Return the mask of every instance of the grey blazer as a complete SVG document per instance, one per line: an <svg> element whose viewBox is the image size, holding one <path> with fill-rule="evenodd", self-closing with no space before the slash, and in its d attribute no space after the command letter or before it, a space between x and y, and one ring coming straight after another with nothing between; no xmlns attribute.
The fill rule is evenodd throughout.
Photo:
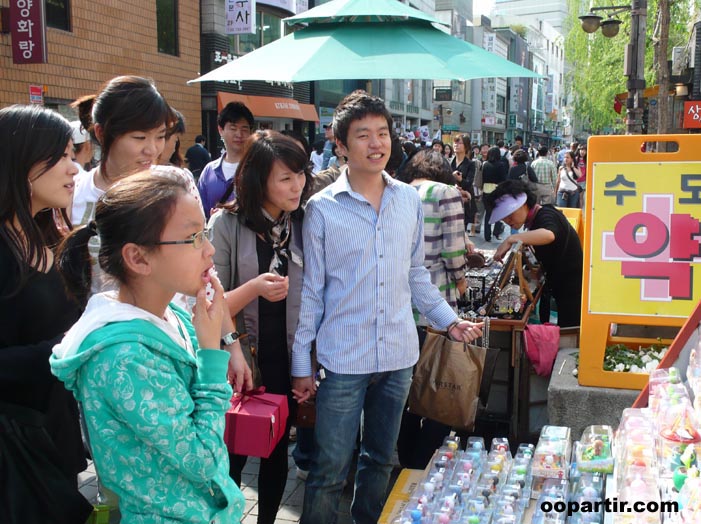
<svg viewBox="0 0 701 524"><path fill-rule="evenodd" d="M216 250L214 257L214 265L226 292L242 284L259 276L255 233L243 224L236 213L221 211L212 216L208 226L212 231L212 242ZM289 259L288 266L289 287L286 304L286 323L288 354L290 358L299 316L303 278L303 266ZM256 298L244 307L243 313L236 316L237 331L249 335L241 341L243 349L247 345L255 356L259 336L258 299ZM294 259L299 261L303 260L302 245L302 221L292 219L291 223L290 242L290 251L296 255Z"/></svg>

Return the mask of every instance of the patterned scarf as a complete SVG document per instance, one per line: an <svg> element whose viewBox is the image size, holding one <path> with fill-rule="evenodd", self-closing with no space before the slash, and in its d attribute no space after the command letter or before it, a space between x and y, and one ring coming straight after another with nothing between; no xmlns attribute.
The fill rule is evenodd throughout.
<svg viewBox="0 0 701 524"><path fill-rule="evenodd" d="M273 252L273 256L270 263L269 272L284 276L284 265L282 257L288 260L291 258L288 246L290 234L290 212L284 212L278 220L274 219L265 209L261 209L263 216L272 223L272 227L267 230L263 235L259 234L260 238L272 246Z"/></svg>

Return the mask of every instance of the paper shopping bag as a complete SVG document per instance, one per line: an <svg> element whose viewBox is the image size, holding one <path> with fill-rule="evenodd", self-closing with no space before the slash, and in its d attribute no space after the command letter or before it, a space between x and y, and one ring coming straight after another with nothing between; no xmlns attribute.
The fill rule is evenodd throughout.
<svg viewBox="0 0 701 524"><path fill-rule="evenodd" d="M428 329L427 334L414 374L408 400L409 410L413 413L459 429L473 429L479 401L479 394L487 348L450 340L445 334Z"/></svg>

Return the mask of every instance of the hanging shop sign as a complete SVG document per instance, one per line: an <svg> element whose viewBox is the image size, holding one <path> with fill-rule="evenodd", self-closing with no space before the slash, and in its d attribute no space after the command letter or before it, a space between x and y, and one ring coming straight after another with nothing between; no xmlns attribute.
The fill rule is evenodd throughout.
<svg viewBox="0 0 701 524"><path fill-rule="evenodd" d="M44 0L10 0L10 20L13 63L18 64L47 63L47 57L44 10Z"/></svg>
<svg viewBox="0 0 701 524"><path fill-rule="evenodd" d="M256 0L226 0L226 34L256 34Z"/></svg>
<svg viewBox="0 0 701 524"><path fill-rule="evenodd" d="M687 129L696 128L701 128L701 101L688 101L684 103L684 109L683 128Z"/></svg>

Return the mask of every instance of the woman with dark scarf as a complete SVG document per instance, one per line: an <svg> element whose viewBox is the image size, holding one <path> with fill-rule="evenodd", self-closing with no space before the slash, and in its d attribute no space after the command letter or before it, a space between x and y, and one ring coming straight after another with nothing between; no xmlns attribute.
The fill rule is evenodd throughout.
<svg viewBox="0 0 701 524"><path fill-rule="evenodd" d="M209 225L216 250L214 257L215 268L226 291L225 297L239 332L247 334L240 340L245 353L252 354L260 373L258 384L265 386L266 392L287 395L289 400L290 415L286 432L269 457L261 460L258 487L258 524L273 524L283 495L288 473L288 458L289 428L295 417L297 403L292 400L289 362L300 305L303 276L302 260L302 204L310 189L312 179L307 156L293 139L273 131L258 131L250 139L234 179L236 200L223 206L221 211L212 215ZM239 484L247 456L231 455L231 476Z"/></svg>

